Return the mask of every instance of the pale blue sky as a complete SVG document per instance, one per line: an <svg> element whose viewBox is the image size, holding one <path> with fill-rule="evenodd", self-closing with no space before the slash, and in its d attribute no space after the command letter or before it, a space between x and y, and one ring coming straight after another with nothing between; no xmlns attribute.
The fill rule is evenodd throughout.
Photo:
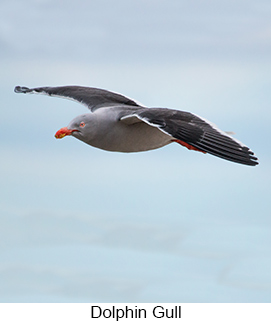
<svg viewBox="0 0 271 323"><path fill-rule="evenodd" d="M270 142L271 28L271 6L270 1L128 1L57 1L45 0L5 1L0 2L1 127L0 270L0 302L67 302L270 302L271 282ZM191 151L175 144L150 152L135 154L108 153L88 146L73 138L55 140L54 135L57 130L66 125L77 115L86 112L85 107L70 101L40 96L15 94L12 89L17 85L33 86L74 84L99 87L118 92L135 99L148 106L160 106L190 111L210 120L226 131L234 131L237 138L250 147L260 159L260 166L248 167Z"/></svg>

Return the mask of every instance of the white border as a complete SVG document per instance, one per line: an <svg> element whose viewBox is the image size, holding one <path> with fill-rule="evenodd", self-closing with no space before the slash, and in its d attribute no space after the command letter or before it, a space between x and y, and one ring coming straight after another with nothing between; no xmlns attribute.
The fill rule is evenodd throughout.
<svg viewBox="0 0 271 323"><path fill-rule="evenodd" d="M244 322L248 323L252 322L267 323L271 323L271 304L249 303L241 304L225 303L221 304L197 303L193 304L189 303L122 303L103 303L81 304L77 303L59 304L44 304L39 303L35 304L0 304L0 321L7 323L19 322L36 323L59 323L63 322L67 323L112 322L133 322L141 320L148 322L178 322L188 323L192 322L225 323L223 322L237 323ZM91 306L99 306L103 309L112 309L114 307L120 309L124 307L146 309L148 318L122 318L117 321L116 318L91 318ZM153 310L157 305L166 309L170 309L176 306L181 306L181 318L161 318L157 319L152 315Z"/></svg>

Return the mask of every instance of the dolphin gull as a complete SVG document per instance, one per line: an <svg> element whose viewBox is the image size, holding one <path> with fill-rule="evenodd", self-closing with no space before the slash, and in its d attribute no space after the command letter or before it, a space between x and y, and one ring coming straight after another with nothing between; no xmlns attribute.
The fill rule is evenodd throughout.
<svg viewBox="0 0 271 323"><path fill-rule="evenodd" d="M204 153L208 153L233 162L254 166L258 164L258 159L250 149L227 133L220 130L217 126L203 118L189 112L182 111L165 108L148 108L131 99L119 94L97 88L77 86L43 87L31 88L16 86L14 90L17 93L35 93L71 99L83 104L91 111L73 119L67 127L62 128L56 132L55 137L59 139L65 136L70 135L90 145L107 151L130 152L137 152L150 150L159 148L174 142L178 143L189 149Z"/></svg>

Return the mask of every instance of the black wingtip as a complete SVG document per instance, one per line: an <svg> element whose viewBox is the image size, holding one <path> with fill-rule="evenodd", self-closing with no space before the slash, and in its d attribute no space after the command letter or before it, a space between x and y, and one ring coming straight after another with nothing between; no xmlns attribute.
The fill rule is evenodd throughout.
<svg viewBox="0 0 271 323"><path fill-rule="evenodd" d="M249 158L251 159L247 162L245 162L243 163L249 166L255 166L259 165L259 162L257 158L256 157L254 158Z"/></svg>
<svg viewBox="0 0 271 323"><path fill-rule="evenodd" d="M17 86L14 88L14 92L17 93L27 93L32 91L30 89L26 87Z"/></svg>

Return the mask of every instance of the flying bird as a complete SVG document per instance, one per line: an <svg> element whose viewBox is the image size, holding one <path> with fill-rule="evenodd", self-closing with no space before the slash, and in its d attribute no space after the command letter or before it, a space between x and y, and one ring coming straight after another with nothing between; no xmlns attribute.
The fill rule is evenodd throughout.
<svg viewBox="0 0 271 323"><path fill-rule="evenodd" d="M220 130L217 126L203 118L189 112L182 111L165 108L148 108L133 100L119 94L102 89L78 86L43 87L31 88L16 86L14 90L17 93L34 93L71 99L83 104L90 110L90 113L85 113L74 118L67 127L62 128L56 132L55 137L59 139L64 137L70 135L90 145L107 151L130 152L135 152L146 151L159 148L174 142L182 145L191 150L208 153L230 161L242 164L254 166L258 164L258 159L251 150L242 143L231 136L226 132Z"/></svg>

